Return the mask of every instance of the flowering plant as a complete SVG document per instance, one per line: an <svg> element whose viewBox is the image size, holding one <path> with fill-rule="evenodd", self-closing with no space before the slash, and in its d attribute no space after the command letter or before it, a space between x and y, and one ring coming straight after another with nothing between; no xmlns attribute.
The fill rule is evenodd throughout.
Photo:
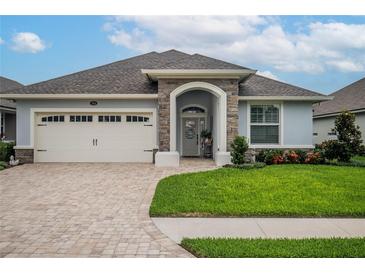
<svg viewBox="0 0 365 274"><path fill-rule="evenodd" d="M294 151L290 151L285 154L285 158L286 162L291 163L299 163L299 155Z"/></svg>

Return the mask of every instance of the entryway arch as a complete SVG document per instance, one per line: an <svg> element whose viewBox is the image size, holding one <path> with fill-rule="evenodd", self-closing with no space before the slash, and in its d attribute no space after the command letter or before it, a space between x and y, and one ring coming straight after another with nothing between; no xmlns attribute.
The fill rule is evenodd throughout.
<svg viewBox="0 0 365 274"><path fill-rule="evenodd" d="M176 125L177 113L177 109L176 98L181 95L187 92L195 90L207 91L213 95L217 98L217 113L216 117L217 121L217 130L216 134L217 152L225 153L227 149L227 124L226 126L227 118L227 96L225 92L220 88L210 83L197 81L195 82L190 82L182 85L178 87L170 93L170 152L177 152L177 130Z"/></svg>

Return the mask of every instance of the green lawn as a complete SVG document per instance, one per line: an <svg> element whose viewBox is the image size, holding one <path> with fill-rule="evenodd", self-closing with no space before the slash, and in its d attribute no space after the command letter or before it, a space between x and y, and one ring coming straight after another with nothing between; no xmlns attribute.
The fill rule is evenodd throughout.
<svg viewBox="0 0 365 274"><path fill-rule="evenodd" d="M160 181L157 187L150 210L150 216L314 216L318 217L331 216L346 216L365 217L365 167L356 167L321 165L274 165L259 169L242 170L230 168L225 168L209 171L171 176Z"/></svg>
<svg viewBox="0 0 365 274"><path fill-rule="evenodd" d="M365 257L365 238L356 238L342 239L338 238L326 239L222 239L204 238L206 239L183 239L181 245L186 249L198 257L221 258L350 258L361 258Z"/></svg>

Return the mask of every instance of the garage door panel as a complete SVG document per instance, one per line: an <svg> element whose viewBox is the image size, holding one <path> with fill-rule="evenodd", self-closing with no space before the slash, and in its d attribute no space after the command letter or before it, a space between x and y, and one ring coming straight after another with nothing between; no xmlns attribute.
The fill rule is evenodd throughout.
<svg viewBox="0 0 365 274"><path fill-rule="evenodd" d="M126 162L152 162L152 158L153 156L151 151L145 151L140 149L138 150L131 148L126 148L124 149L109 149L97 150L98 161L101 162L120 162L120 158L127 159L129 160Z"/></svg>
<svg viewBox="0 0 365 274"><path fill-rule="evenodd" d="M116 129L108 132L108 134L102 133L97 134L98 144L98 148L113 148L117 149L124 148L137 148L152 149L154 141L152 137L153 135L153 129L149 128L140 128L142 129L136 128L126 127L121 129Z"/></svg>
<svg viewBox="0 0 365 274"><path fill-rule="evenodd" d="M98 162L93 159L95 159L89 149L78 149L76 152L75 149L61 149L51 148L53 149L48 149L45 151L41 151L37 152L37 162ZM77 156L74 155L77 153Z"/></svg>
<svg viewBox="0 0 365 274"><path fill-rule="evenodd" d="M35 129L35 161L38 162L152 162L152 150L155 144L155 126L151 126L152 114L141 113L134 114L149 118L149 122L126 122L126 114L117 114L123 117L116 122L111 122L99 121L99 115L111 115L107 114L94 113L84 115L93 116L92 122L71 122L70 117L71 114L39 114L36 118L38 123ZM47 122L41 120L48 115L62 115L65 117L63 122Z"/></svg>

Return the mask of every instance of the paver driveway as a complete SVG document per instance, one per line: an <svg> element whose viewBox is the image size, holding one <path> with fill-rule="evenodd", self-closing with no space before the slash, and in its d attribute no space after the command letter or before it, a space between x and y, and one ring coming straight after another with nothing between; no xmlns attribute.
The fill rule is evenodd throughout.
<svg viewBox="0 0 365 274"><path fill-rule="evenodd" d="M162 178L169 175L184 172L210 169L214 167L213 162L198 160L184 160L179 168L156 168L151 164L86 163L44 164L23 165L0 172L0 257L183 257L192 256L161 233L154 225L149 217L148 212L157 182Z"/></svg>

